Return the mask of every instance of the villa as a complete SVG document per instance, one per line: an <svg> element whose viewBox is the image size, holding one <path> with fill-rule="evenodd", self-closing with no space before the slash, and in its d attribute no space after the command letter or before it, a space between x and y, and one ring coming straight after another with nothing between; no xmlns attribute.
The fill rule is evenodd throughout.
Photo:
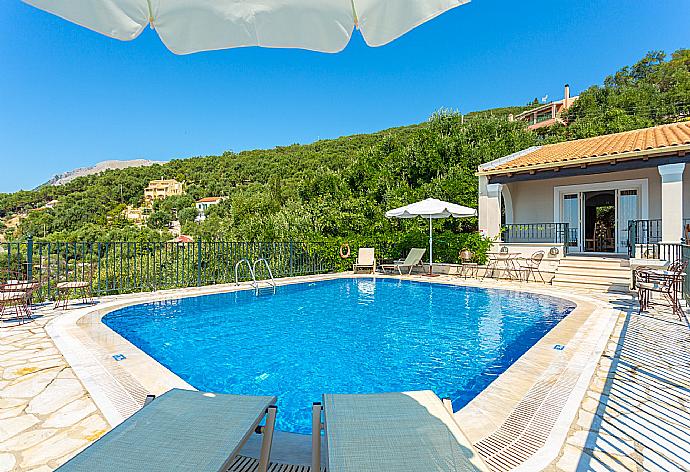
<svg viewBox="0 0 690 472"><path fill-rule="evenodd" d="M690 216L690 182L687 177L686 164L690 158L690 123L682 122L650 128L530 148L479 166L479 230L507 245L535 244L558 248L561 254L626 254L638 244L652 242L679 243L685 236L684 225Z"/></svg>
<svg viewBox="0 0 690 472"><path fill-rule="evenodd" d="M206 218L206 212L208 208L212 206L217 205L223 201L225 197L206 197L197 201L195 206L199 215L196 217L196 221L204 221Z"/></svg>
<svg viewBox="0 0 690 472"><path fill-rule="evenodd" d="M153 201L163 199L172 196L184 195L184 183L179 182L175 179L160 179L150 181L148 186L144 190L144 204L149 207L153 205Z"/></svg>
<svg viewBox="0 0 690 472"><path fill-rule="evenodd" d="M570 87L567 83L564 87L564 98L560 100L555 101L544 104L525 111L512 118L513 120L526 122L528 125L528 129L533 130L557 124L566 125L561 116L564 111L568 110L580 96L570 96Z"/></svg>

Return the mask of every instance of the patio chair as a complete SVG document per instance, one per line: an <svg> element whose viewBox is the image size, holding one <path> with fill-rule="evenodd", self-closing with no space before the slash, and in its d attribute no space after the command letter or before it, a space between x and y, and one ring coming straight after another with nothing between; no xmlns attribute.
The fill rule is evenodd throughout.
<svg viewBox="0 0 690 472"><path fill-rule="evenodd" d="M654 293L658 293L669 302L674 314L682 321L683 315L683 309L678 296L678 292L680 291L688 264L688 262L679 260L672 263L667 270L650 269L640 268L635 271L635 277L638 291L639 313L646 312L651 304L652 306L651 298Z"/></svg>
<svg viewBox="0 0 690 472"><path fill-rule="evenodd" d="M321 428L325 430L326 469L330 472L359 472L400 471L412 472L451 471L456 472L489 470L455 421L449 399L442 401L431 391L416 392L346 395L323 395L323 404L315 403L312 410L312 471L321 470Z"/></svg>
<svg viewBox="0 0 690 472"><path fill-rule="evenodd" d="M28 297L27 292L19 290L12 290L13 284L2 284L0 287L0 320L3 320L6 314L13 311L18 324L21 324L32 319L28 301Z"/></svg>
<svg viewBox="0 0 690 472"><path fill-rule="evenodd" d="M545 251L536 251L531 255L529 259L520 260L520 270L523 270L525 274L525 281L529 281L530 274L532 275L536 283L537 281L535 273L539 274L541 281L545 283L545 281L540 271L540 265L545 255Z"/></svg>
<svg viewBox="0 0 690 472"><path fill-rule="evenodd" d="M266 472L269 462L276 412L275 397L211 394L187 390L173 389L151 402L59 468L60 472L112 472L145 471L149 472L178 471L182 472L227 471L243 446L255 431L263 435L258 471ZM258 427L264 416L266 420L265 426Z"/></svg>
<svg viewBox="0 0 690 472"><path fill-rule="evenodd" d="M459 254L459 258L461 264L459 276L462 276L466 279L469 273L471 277L476 277L478 272L478 264L472 260L474 260L474 253L464 248Z"/></svg>
<svg viewBox="0 0 690 472"><path fill-rule="evenodd" d="M423 266L422 259L427 249L419 248L412 248L403 262L398 264L385 264L380 266L384 273L388 270L392 271L397 270L401 276L403 275L402 270L404 268L409 268L408 275L410 275L415 266Z"/></svg>
<svg viewBox="0 0 690 472"><path fill-rule="evenodd" d="M93 265L89 265L89 270L87 271L82 270L82 278L70 281L57 282L56 287L56 296L54 305L54 309L59 308L61 304L64 311L65 310L71 294L75 293L79 295L83 303L88 304L94 304L92 287L93 269Z"/></svg>
<svg viewBox="0 0 690 472"><path fill-rule="evenodd" d="M32 320L32 312L31 307L34 295L41 287L45 281L42 279L38 281L30 280L22 273L9 271L5 271L0 282L0 319L7 309L14 309L15 315L20 324L28 320Z"/></svg>
<svg viewBox="0 0 690 472"><path fill-rule="evenodd" d="M369 272L374 273L376 269L376 263L374 251L374 248L359 248L357 261L353 266L353 272L357 273L360 270L366 270Z"/></svg>

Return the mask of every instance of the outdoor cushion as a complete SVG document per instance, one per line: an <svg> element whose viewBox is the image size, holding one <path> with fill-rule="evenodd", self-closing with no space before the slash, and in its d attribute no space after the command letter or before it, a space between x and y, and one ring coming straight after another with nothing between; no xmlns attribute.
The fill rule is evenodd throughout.
<svg viewBox="0 0 690 472"><path fill-rule="evenodd" d="M363 395L324 395L324 412L329 472L362 472L395 471L418 472L451 471L455 472L485 470L484 464L439 398L432 391L371 394Z"/></svg>
<svg viewBox="0 0 690 472"><path fill-rule="evenodd" d="M27 296L25 292L4 291L0 291L0 301L10 301L23 300Z"/></svg>
<svg viewBox="0 0 690 472"><path fill-rule="evenodd" d="M60 289L85 288L90 286L90 282L82 281L74 281L72 282L61 282L57 284L57 288Z"/></svg>
<svg viewBox="0 0 690 472"><path fill-rule="evenodd" d="M225 470L229 465L228 460L236 455L247 438L253 433L269 406L275 403L276 397L217 394L207 394L196 391L173 389L147 405L58 469L62 472L80 471L87 472L130 472L139 471L156 472L183 471L196 472Z"/></svg>

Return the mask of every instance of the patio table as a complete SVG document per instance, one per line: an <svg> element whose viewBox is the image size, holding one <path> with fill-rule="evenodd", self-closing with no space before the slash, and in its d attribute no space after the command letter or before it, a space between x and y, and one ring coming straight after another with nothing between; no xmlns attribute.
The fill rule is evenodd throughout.
<svg viewBox="0 0 690 472"><path fill-rule="evenodd" d="M490 259L485 271L484 278L488 276L489 271L493 274L495 270L499 270L499 276L496 278L500 279L500 271L503 270L508 273L508 278L511 280L520 278L519 271L515 263L518 259L521 253L511 253L487 252L487 257ZM499 263L503 265L503 267L499 267Z"/></svg>
<svg viewBox="0 0 690 472"><path fill-rule="evenodd" d="M669 280L673 281L674 286L671 292L671 300L673 307L674 313L677 313L679 317L683 310L682 309L678 295L682 290L683 283L687 275L685 272L678 272L662 269L650 269L646 270L641 270L636 273L643 282L657 282L662 283Z"/></svg>
<svg viewBox="0 0 690 472"><path fill-rule="evenodd" d="M629 261L630 268L632 272L631 282L630 289L633 290L637 289L636 282L636 276L637 272L645 270L665 269L669 265L669 261L665 260L657 259L631 258Z"/></svg>

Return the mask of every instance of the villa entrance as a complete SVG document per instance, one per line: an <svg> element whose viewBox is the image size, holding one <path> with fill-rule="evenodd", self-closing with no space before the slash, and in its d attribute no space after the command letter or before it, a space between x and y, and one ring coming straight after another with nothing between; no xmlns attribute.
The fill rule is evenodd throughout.
<svg viewBox="0 0 690 472"><path fill-rule="evenodd" d="M644 218L646 201L647 187L646 181L615 181L615 182L555 187L555 196L559 204L556 209L556 220L569 224L569 237L571 252L596 253L627 253L628 239L628 221Z"/></svg>
<svg viewBox="0 0 690 472"><path fill-rule="evenodd" d="M616 246L616 238L615 234L616 226L616 192L612 190L603 190L605 191L586 192L583 194L584 204L584 252L615 252Z"/></svg>

